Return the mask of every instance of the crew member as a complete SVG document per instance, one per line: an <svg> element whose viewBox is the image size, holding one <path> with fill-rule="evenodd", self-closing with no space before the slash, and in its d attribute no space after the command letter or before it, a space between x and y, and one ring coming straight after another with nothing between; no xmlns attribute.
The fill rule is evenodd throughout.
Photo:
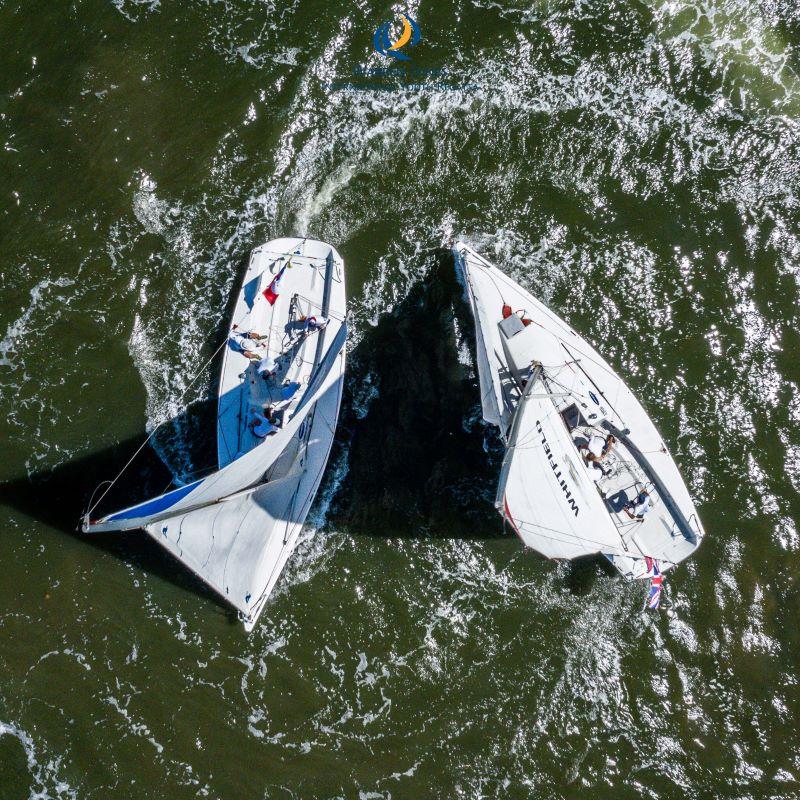
<svg viewBox="0 0 800 800"><path fill-rule="evenodd" d="M251 425L254 435L260 438L264 438L278 432L279 428L277 424L277 419L268 403L263 406L264 415L256 409L251 410L252 416Z"/></svg>
<svg viewBox="0 0 800 800"><path fill-rule="evenodd" d="M651 502L649 493L643 489L634 500L630 501L623 507L629 518L639 522L643 522L646 515L651 509Z"/></svg>
<svg viewBox="0 0 800 800"><path fill-rule="evenodd" d="M257 373L265 380L269 380L275 377L278 369L278 363L274 358L267 356L260 359L256 369Z"/></svg>
<svg viewBox="0 0 800 800"><path fill-rule="evenodd" d="M262 357L257 350L264 348L266 337L254 331L244 332L238 330L238 326L234 325L231 332L230 339L232 347L240 352L246 357L252 361L260 361Z"/></svg>
<svg viewBox="0 0 800 800"><path fill-rule="evenodd" d="M607 457L616 442L616 438L610 434L604 438L598 435L593 435L590 439L588 443L580 448L587 465L592 467L592 476L595 482L599 482L602 478L607 476L611 472L604 468L601 462Z"/></svg>

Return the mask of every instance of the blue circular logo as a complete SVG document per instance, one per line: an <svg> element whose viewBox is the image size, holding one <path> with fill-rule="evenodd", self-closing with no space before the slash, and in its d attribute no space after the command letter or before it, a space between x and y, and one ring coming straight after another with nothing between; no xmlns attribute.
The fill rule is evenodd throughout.
<svg viewBox="0 0 800 800"><path fill-rule="evenodd" d="M410 60L409 56L401 51L407 45L414 46L421 41L421 33L415 20L406 14L401 16L403 27L400 35L394 42L392 39L391 22L385 22L376 29L374 35L374 45L376 52L384 56L400 60Z"/></svg>

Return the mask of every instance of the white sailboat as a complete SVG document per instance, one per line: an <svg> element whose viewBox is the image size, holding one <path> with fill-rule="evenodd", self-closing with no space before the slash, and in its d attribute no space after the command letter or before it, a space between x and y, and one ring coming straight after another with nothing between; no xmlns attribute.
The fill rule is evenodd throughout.
<svg viewBox="0 0 800 800"><path fill-rule="evenodd" d="M343 388L346 340L344 262L329 244L308 239L280 238L261 246L252 252L233 316L231 334L225 346L219 390L217 426L218 469L206 477L97 520L83 519L84 532L142 528L238 611L246 629L251 631L294 547L321 480L333 441Z"/></svg>
<svg viewBox="0 0 800 800"><path fill-rule="evenodd" d="M506 449L496 497L496 508L526 544L551 559L568 559L602 553L628 579L655 577L692 555L705 535L694 505L677 466L646 411L607 362L578 333L534 297L464 243L456 243L453 252L475 320L477 363L484 420L499 427Z"/></svg>

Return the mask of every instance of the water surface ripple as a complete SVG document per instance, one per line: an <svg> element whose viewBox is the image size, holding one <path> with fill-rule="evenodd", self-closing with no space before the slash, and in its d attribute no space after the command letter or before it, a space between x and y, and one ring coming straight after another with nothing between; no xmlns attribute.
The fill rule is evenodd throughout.
<svg viewBox="0 0 800 800"><path fill-rule="evenodd" d="M798 586L800 459L799 281L800 245L800 13L792 2L748 0L527 0L394 4L253 0L88 0L75 4L0 4L1 261L0 330L0 495L6 508L0 555L0 797L4 798L559 798L800 797L800 590ZM146 429L175 419L155 444L167 472L179 478L201 465L210 377L180 400L195 370L213 350L229 296L250 247L295 231L334 242L346 260L352 323L350 370L339 442L300 545L256 631L247 638L226 610L137 534L89 540L74 534L75 515L98 474L118 467ZM642 611L643 587L624 584L594 562L573 566L548 564L503 532L490 506L498 463L497 443L478 421L478 393L465 322L442 246L453 237L463 237L570 321L630 380L677 457L709 532L701 551L668 579L671 608L653 616ZM417 78L379 78L385 86L352 88L356 70L388 65L371 47L374 27L405 10L418 20L424 40L410 52ZM150 464L132 482L148 486L165 478Z"/></svg>

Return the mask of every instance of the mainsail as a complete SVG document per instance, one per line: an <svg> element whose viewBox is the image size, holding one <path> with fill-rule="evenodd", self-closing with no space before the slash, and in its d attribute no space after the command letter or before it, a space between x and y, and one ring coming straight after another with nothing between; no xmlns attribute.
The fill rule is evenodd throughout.
<svg viewBox="0 0 800 800"><path fill-rule="evenodd" d="M537 371L527 384L522 399L515 415L501 472L496 501L497 509L513 526L525 543L550 558L570 559L599 552L624 553L617 528L611 521L595 488L578 459L577 453L541 377L541 372Z"/></svg>

